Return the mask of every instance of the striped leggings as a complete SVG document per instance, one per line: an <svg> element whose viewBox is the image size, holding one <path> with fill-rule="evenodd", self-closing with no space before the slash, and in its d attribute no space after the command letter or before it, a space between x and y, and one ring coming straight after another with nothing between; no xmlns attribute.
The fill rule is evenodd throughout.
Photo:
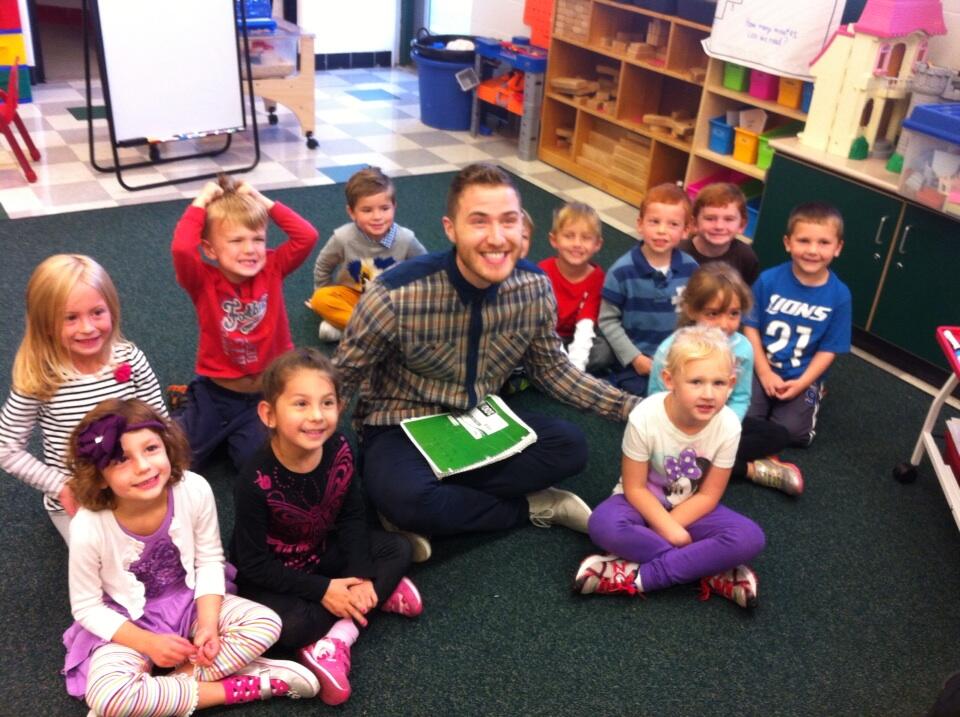
<svg viewBox="0 0 960 717"><path fill-rule="evenodd" d="M185 717L194 711L198 698L197 681L214 682L232 674L260 655L278 639L281 627L280 619L271 609L234 595L225 595L219 617L220 650L210 667L195 667L193 675L184 674L160 676L151 676L152 665L148 658L135 650L115 643L104 644L93 653L88 674L85 698L93 713L99 717ZM197 627L195 623L191 628L191 636Z"/></svg>

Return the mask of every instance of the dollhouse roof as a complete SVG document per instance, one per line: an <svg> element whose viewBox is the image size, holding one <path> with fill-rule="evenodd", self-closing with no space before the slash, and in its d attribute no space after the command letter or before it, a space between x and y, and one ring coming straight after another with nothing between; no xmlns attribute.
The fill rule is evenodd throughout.
<svg viewBox="0 0 960 717"><path fill-rule="evenodd" d="M881 37L903 37L920 30L928 35L943 35L947 32L943 17L942 6L940 0L867 0L860 18L854 25L855 32Z"/></svg>

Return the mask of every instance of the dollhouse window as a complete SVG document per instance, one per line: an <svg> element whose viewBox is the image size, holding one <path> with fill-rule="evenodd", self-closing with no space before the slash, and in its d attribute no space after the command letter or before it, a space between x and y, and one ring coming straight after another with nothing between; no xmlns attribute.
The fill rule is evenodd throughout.
<svg viewBox="0 0 960 717"><path fill-rule="evenodd" d="M878 52L873 74L876 76L882 76L887 74L887 68L890 60L891 50L892 49L890 45L885 43L880 45Z"/></svg>
<svg viewBox="0 0 960 717"><path fill-rule="evenodd" d="M928 42L925 38L918 45L914 61L915 65L926 61L927 54L928 50Z"/></svg>
<svg viewBox="0 0 960 717"><path fill-rule="evenodd" d="M887 65L885 74L886 76L895 78L899 76L903 64L906 48L905 43L897 43L892 48Z"/></svg>

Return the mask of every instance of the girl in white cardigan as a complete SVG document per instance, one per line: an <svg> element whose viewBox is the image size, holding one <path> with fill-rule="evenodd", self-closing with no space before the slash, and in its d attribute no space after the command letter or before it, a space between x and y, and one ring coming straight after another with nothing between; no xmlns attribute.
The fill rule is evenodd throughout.
<svg viewBox="0 0 960 717"><path fill-rule="evenodd" d="M66 658L64 670L69 694L86 699L93 715L149 717L190 714L197 708L269 698L273 696L313 697L320 687L312 672L296 663L259 657L279 636L280 620L272 610L225 592L224 559L212 490L202 477L188 471L190 449L180 429L140 399L103 401L80 421L70 441L71 488L81 506L70 527L69 579L71 608L76 621L65 633ZM174 669L164 676L151 676L153 666Z"/></svg>

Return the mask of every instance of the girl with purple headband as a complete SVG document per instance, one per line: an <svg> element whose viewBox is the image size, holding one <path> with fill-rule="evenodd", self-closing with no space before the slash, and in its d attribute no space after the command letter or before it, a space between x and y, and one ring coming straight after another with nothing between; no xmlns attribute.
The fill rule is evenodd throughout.
<svg viewBox="0 0 960 717"><path fill-rule="evenodd" d="M189 471L190 448L180 428L143 401L111 399L100 403L78 423L69 444L70 488L81 506L70 525L69 583L71 608L75 621L62 638L67 651L64 669L68 694L85 699L93 715L134 717L188 715L198 708L266 699L275 696L314 697L320 685L311 671L294 662L264 659L260 655L279 638L281 624L275 612L257 603L226 593L225 566L214 497L204 478ZM171 670L160 676L151 675L154 666Z"/></svg>

